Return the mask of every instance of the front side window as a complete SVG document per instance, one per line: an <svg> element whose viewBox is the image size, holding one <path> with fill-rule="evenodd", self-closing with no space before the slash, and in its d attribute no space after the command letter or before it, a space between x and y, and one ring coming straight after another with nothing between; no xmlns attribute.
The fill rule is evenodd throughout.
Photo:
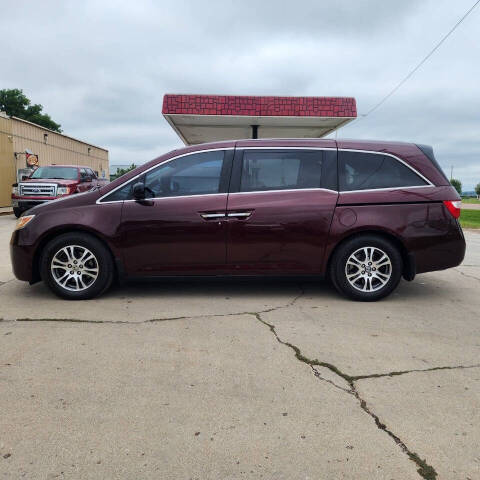
<svg viewBox="0 0 480 480"><path fill-rule="evenodd" d="M392 157L386 155L362 152L357 152L339 151L339 179L340 191L348 191L387 188L395 188L421 186L429 184L411 169L399 161Z"/></svg>
<svg viewBox="0 0 480 480"><path fill-rule="evenodd" d="M145 185L148 196L155 197L163 197L208 194L212 194L219 193L221 173L224 155L224 151L213 151L184 156L160 166L158 168L147 173L145 177Z"/></svg>
<svg viewBox="0 0 480 480"><path fill-rule="evenodd" d="M144 181L147 198L161 198L165 197L210 194L220 193L220 184L225 151L212 151L186 155L160 165L143 176L130 181L107 197L102 201L116 201L132 199L132 188L135 183Z"/></svg>
<svg viewBox="0 0 480 480"><path fill-rule="evenodd" d="M246 192L276 190L322 188L322 177L323 155L321 151L271 151L245 150L243 158L240 187L240 191Z"/></svg>

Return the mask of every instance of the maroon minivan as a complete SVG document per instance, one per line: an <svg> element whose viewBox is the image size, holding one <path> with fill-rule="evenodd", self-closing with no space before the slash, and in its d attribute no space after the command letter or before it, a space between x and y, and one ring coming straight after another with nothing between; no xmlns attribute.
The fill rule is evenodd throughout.
<svg viewBox="0 0 480 480"><path fill-rule="evenodd" d="M191 146L170 152L132 171L101 189L35 207L20 218L11 241L12 264L16 278L32 283L42 280L59 296L69 299L88 299L105 292L114 280L144 277L205 275L222 276L327 276L340 292L356 300L372 301L386 296L394 290L402 277L410 282L419 273L458 266L464 258L465 242L459 222L460 198L436 162L431 147L406 143L313 139L242 140Z"/></svg>

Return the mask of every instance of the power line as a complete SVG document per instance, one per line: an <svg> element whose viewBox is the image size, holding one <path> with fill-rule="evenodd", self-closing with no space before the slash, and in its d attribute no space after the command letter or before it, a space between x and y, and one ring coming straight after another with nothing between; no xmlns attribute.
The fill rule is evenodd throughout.
<svg viewBox="0 0 480 480"><path fill-rule="evenodd" d="M473 5L457 22L450 30L447 34L444 35L441 39L435 46L417 65L417 66L406 75L387 95L365 114L361 117L365 117L369 115L383 104L387 100L404 84L411 78L414 74L433 54L467 17L475 8L480 2L480 0L477 0Z"/></svg>

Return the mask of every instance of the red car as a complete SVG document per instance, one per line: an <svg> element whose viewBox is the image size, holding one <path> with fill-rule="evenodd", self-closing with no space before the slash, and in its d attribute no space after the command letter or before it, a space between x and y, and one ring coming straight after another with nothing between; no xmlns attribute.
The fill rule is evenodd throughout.
<svg viewBox="0 0 480 480"><path fill-rule="evenodd" d="M25 211L37 205L62 197L91 190L109 182L104 179L99 179L96 174L90 167L84 166L56 165L38 167L28 178L13 186L12 195L12 204L14 213L17 218Z"/></svg>
<svg viewBox="0 0 480 480"><path fill-rule="evenodd" d="M11 241L11 257L16 278L34 283L42 279L57 295L69 299L88 299L105 292L115 279L185 275L243 276L314 275L329 277L339 291L356 300L371 301L385 297L395 289L402 277L410 282L419 273L458 266L464 258L465 242L459 222L460 198L439 167L430 147L416 144L316 139L278 140L246 140L190 146L164 155L132 171L99 190L35 207L20 219Z"/></svg>

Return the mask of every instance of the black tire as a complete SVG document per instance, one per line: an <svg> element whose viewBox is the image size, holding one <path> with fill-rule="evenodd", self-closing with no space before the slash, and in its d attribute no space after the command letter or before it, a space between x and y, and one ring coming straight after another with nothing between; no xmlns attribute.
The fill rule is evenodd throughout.
<svg viewBox="0 0 480 480"><path fill-rule="evenodd" d="M351 238L337 248L330 263L329 275L336 289L345 296L358 301L375 301L385 297L394 291L400 282L403 270L403 264L402 255L394 243L380 236L365 234ZM370 266L363 248L367 248L372 261ZM388 260L382 259L381 253L385 254ZM350 281L347 277L347 270L349 273ZM370 289L370 291L362 291L362 289Z"/></svg>
<svg viewBox="0 0 480 480"><path fill-rule="evenodd" d="M24 210L18 207L14 207L13 210L13 212L16 218L19 218L23 212Z"/></svg>
<svg viewBox="0 0 480 480"><path fill-rule="evenodd" d="M111 286L114 276L114 263L110 252L101 241L91 235L80 232L64 233L51 240L44 248L40 260L40 270L42 279L57 296L70 300L83 300L93 298L102 294ZM76 258L77 266L70 263L66 254L60 253L64 247L73 247L73 254L70 258ZM55 256L65 263L67 268L57 267L52 271L52 261ZM87 251L94 257L83 265L79 262L82 254ZM79 287L79 281L71 273L80 275L83 284L82 289L72 290ZM65 278L64 273L68 277L65 286L60 285L59 281ZM97 275L93 280L91 272ZM71 265L72 271L67 267ZM70 249L66 250L72 252Z"/></svg>

